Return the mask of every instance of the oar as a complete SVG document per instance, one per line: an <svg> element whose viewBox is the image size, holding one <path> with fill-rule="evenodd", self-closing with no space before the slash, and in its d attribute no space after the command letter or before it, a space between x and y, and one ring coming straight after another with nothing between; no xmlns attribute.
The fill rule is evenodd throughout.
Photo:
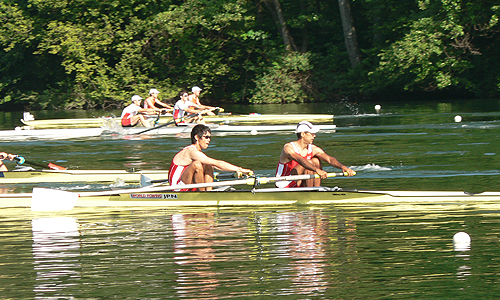
<svg viewBox="0 0 500 300"><path fill-rule="evenodd" d="M183 121L181 120L186 120L194 117L198 115L199 114L192 114L183 118L173 119L164 124L158 126L152 127L134 134L140 134L151 131L151 130L155 130L160 128L165 127L174 123L177 123Z"/></svg>
<svg viewBox="0 0 500 300"><path fill-rule="evenodd" d="M158 113L158 114L154 122L155 125L159 123L160 116L162 111L160 110Z"/></svg>
<svg viewBox="0 0 500 300"><path fill-rule="evenodd" d="M44 164L27 160L23 157L22 156L18 156L13 159L15 160L21 165L25 163L31 165L40 167L45 168L47 168L55 170L66 170L66 168L52 163Z"/></svg>
<svg viewBox="0 0 500 300"><path fill-rule="evenodd" d="M150 128L147 129L140 132L134 134L141 134L146 132L164 127L172 124L176 124L183 121L188 120L192 118L196 117L201 114L199 113L192 113L194 114L190 114L184 117L175 119L175 118L164 124ZM217 107L209 111L215 110L219 111L215 114L218 114L218 112L223 111L223 110L224 109Z"/></svg>
<svg viewBox="0 0 500 300"><path fill-rule="evenodd" d="M141 187L144 187L153 185L159 183L163 183L168 182L168 179L160 179L154 180L143 174L141 174L140 183ZM217 180L225 179L236 178L240 178L237 173L225 173L221 174L215 171L214 176L214 180L219 181Z"/></svg>
<svg viewBox="0 0 500 300"><path fill-rule="evenodd" d="M33 188L31 209L35 211L40 211L65 210L72 209L76 203L79 197L86 197L107 196L123 194L142 193L163 192L181 189L188 189L212 187L242 185L251 185L253 186L280 181L306 180L321 177L316 174L306 175L294 175L278 177L250 177L245 179L221 181L215 182L191 184L171 186L156 186L140 188L92 192L73 192L42 188ZM328 178L343 176L347 176L347 173L327 173Z"/></svg>

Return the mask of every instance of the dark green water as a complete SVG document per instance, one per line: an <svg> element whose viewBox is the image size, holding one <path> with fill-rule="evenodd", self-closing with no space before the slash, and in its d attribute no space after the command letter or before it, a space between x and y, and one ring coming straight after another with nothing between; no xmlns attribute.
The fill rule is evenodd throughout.
<svg viewBox="0 0 500 300"><path fill-rule="evenodd" d="M193 209L76 209L66 212L40 214L23 209L2 209L0 216L0 265L2 269L1 299L206 299L248 298L265 299L272 297L291 299L459 299L494 298L498 295L500 204L463 204L441 203L431 205L337 206L222 209L215 208ZM358 172L358 176L324 181L324 185L383 190L434 190L499 191L500 166L499 155L500 113L499 100L457 103L382 104L381 114L375 114L373 103L358 105L345 103L334 106L238 107L234 111L272 113L334 113L337 133L318 133L315 143ZM2 142L0 150L21 154L35 161L53 162L73 169L167 168L174 154L190 142L185 138L163 137L142 139L75 139L55 141ZM281 146L294 138L292 134L251 136L220 136L213 139L207 155L254 169L258 175L273 175ZM472 238L471 251L454 251L452 237L459 231L466 231ZM101 116L103 112L35 113L45 118ZM0 113L5 129L12 129L21 115ZM68 189L88 189L96 187L82 184L44 185ZM10 185L1 187L8 190L29 190L31 186ZM453 122L456 115L464 117L462 123Z"/></svg>

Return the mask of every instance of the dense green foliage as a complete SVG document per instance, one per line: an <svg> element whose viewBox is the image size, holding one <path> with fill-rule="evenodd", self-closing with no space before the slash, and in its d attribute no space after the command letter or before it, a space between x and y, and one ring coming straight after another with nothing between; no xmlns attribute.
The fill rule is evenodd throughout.
<svg viewBox="0 0 500 300"><path fill-rule="evenodd" d="M332 101L345 97L384 97L407 93L466 93L475 97L496 97L500 95L500 63L497 59L500 55L500 5L492 0L351 0L350 8L360 51L360 63L354 67L350 64L344 38L338 1L296 0L187 0L183 1L113 0L0 0L0 103L11 102L35 108L105 108L124 105L134 93L144 96L151 87L159 89L164 100L175 97L179 91L197 85L202 87L204 102L277 103L318 101Z"/></svg>

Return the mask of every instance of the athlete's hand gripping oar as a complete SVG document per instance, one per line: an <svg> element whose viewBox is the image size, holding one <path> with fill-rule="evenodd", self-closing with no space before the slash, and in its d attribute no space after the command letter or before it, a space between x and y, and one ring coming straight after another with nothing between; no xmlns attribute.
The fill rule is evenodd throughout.
<svg viewBox="0 0 500 300"><path fill-rule="evenodd" d="M262 184L280 181L301 180L305 180L320 177L316 174L311 175L295 175L279 177L250 177L245 179L203 183L169 186L156 186L140 188L92 192L73 192L42 188L33 188L31 209L35 211L41 211L64 210L72 209L77 202L79 197L88 197L109 196L123 194L164 192L182 189L187 189L213 187L241 185L250 185L254 186ZM328 178L348 175L345 173L328 173Z"/></svg>
<svg viewBox="0 0 500 300"><path fill-rule="evenodd" d="M36 166L44 168L48 168L54 170L66 170L66 168L61 166L56 165L52 163L45 164L31 161L30 160L26 160L25 158L21 156L18 156L13 159L15 160L21 165L25 163L34 166Z"/></svg>
<svg viewBox="0 0 500 300"><path fill-rule="evenodd" d="M200 117L200 119L198 121L202 119L202 117L201 116L210 112L214 111L214 115L217 115L224 110L223 108L215 107L214 108L206 109L199 111L196 112L191 114L187 117L181 120L182 121L186 119L189 119L193 117ZM176 126L179 126L179 122L175 119L173 120Z"/></svg>

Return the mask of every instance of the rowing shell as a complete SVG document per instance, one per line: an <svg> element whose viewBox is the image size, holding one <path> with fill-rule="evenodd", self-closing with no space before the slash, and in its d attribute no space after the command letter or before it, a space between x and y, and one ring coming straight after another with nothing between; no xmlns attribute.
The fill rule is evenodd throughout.
<svg viewBox="0 0 500 300"><path fill-rule="evenodd" d="M209 123L222 123L226 124L235 123L245 123L249 124L264 123L275 124L292 123L296 123L300 121L307 120L313 122L333 122L333 115L323 114L275 114L250 114L248 115L226 115L204 116L204 119ZM27 127L31 129L85 128L90 128L107 126L112 122L120 124L122 119L114 117L102 117L100 118L61 119L32 120L30 119L21 119L21 122ZM170 114L160 115L159 123L162 124L172 120L172 115ZM154 120L158 117L156 116L149 116Z"/></svg>
<svg viewBox="0 0 500 300"><path fill-rule="evenodd" d="M74 128L52 129L16 130L8 130L0 131L0 140L12 141L15 140L41 140L48 139L53 140L94 137L116 135L120 135L124 136L138 134L148 128L143 127L123 128L121 126L114 128ZM282 131L294 131L297 125L256 125L252 126L242 125L228 125L206 124L211 128L212 132L220 135L241 133L239 134L251 134L268 133ZM176 135L184 133L190 133L193 125L191 126L163 127L156 129L149 130L146 135ZM336 125L316 125L320 130L327 131L332 131L336 129Z"/></svg>
<svg viewBox="0 0 500 300"><path fill-rule="evenodd" d="M14 171L0 172L0 184L34 183L49 182L113 182L121 180L125 182L134 182L139 183L141 179L141 175L144 175L154 180L168 179L168 170L145 170L137 171L115 170L29 170L27 171Z"/></svg>
<svg viewBox="0 0 500 300"><path fill-rule="evenodd" d="M78 207L172 207L193 206L210 206L223 207L242 206L317 205L345 205L368 204L403 204L408 203L421 204L472 203L479 203L498 202L500 198L500 192L485 192L478 194L471 194L463 192L417 191L389 191L345 190L338 188L319 187L313 188L287 188L283 189L271 188L265 188L249 190L235 190L228 187L227 190L218 190L203 192L177 192L173 191L155 192L138 192L96 196L84 196L83 192L74 205ZM32 207L32 193L20 193L18 194L0 194L0 207Z"/></svg>
<svg viewBox="0 0 500 300"><path fill-rule="evenodd" d="M323 114L255 114L250 114L248 115L226 115L204 116L202 117L208 122L219 123L223 123L227 124L232 123L248 123L252 124L259 123L277 124L290 123L297 123L306 120L312 122L333 122L333 115Z"/></svg>

